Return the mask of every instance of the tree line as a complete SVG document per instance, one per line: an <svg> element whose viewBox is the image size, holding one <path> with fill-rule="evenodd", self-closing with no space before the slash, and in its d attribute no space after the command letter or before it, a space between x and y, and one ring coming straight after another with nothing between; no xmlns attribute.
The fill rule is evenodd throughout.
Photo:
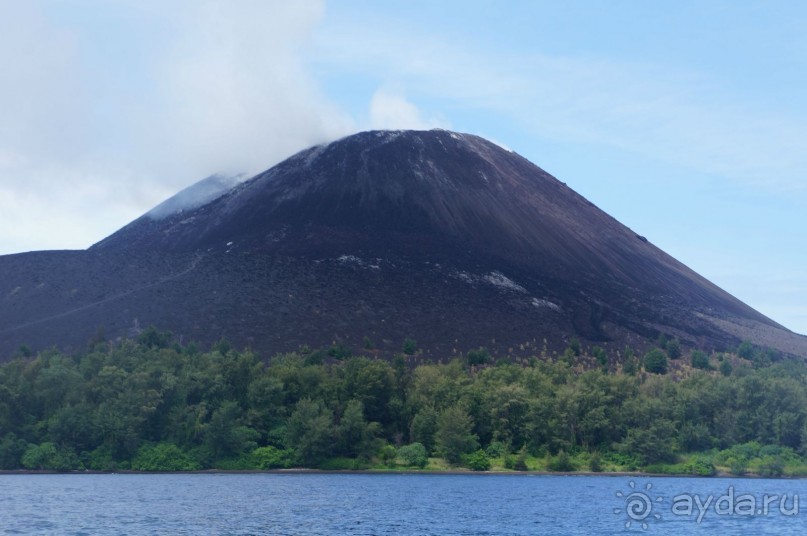
<svg viewBox="0 0 807 536"><path fill-rule="evenodd" d="M169 334L149 327L136 340L96 341L88 351L69 356L54 350L18 357L0 366L0 469L92 470L96 471L231 469L406 467L459 466L488 470L493 462L509 469L590 470L676 467L692 453L700 454L685 470L707 475L717 464L739 474L753 468L779 475L785 464L800 464L807 449L807 368L800 360L773 360L743 346L738 353L712 355L693 353L686 362L676 343L671 352L654 348L641 359L628 349L617 364L602 348L585 351L575 342L561 357L538 356L524 363L491 362L486 350L479 349L445 363L413 365L412 356L402 353L390 361L308 349L263 360L248 350L236 350L223 340L204 352L194 344L180 345ZM669 372L666 358L674 356L675 374Z"/></svg>

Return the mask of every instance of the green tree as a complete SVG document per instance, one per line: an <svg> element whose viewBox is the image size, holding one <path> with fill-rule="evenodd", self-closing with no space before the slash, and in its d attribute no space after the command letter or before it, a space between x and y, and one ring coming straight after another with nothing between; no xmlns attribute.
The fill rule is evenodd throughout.
<svg viewBox="0 0 807 536"><path fill-rule="evenodd" d="M368 423L365 418L363 404L355 399L348 402L342 415L339 424L336 428L337 442L339 451L343 456L369 458L373 450L373 441L381 429L377 423Z"/></svg>
<svg viewBox="0 0 807 536"><path fill-rule="evenodd" d="M406 338L402 345L402 350L404 354L409 355L414 355L417 351L417 343L414 339Z"/></svg>
<svg viewBox="0 0 807 536"><path fill-rule="evenodd" d="M482 384L481 405L478 420L483 418L489 422L490 436L495 440L510 444L523 444L527 439L527 431L530 407L529 403L530 397L528 391L522 386L517 383L508 383L492 382L488 384ZM481 428L477 421L477 431ZM487 439L484 443L490 443Z"/></svg>
<svg viewBox="0 0 807 536"><path fill-rule="evenodd" d="M259 434L254 430L242 424L243 411L236 401L226 401L214 412L206 429L204 439L205 445L215 460L238 456L246 451L250 451L257 447L256 440Z"/></svg>
<svg viewBox="0 0 807 536"><path fill-rule="evenodd" d="M660 462L668 462L674 460L675 444L675 427L673 422L667 419L662 418L645 427L630 429L625 438L618 446L619 450L624 453L635 457L643 464L650 464Z"/></svg>
<svg viewBox="0 0 807 536"><path fill-rule="evenodd" d="M628 375L634 376L638 371L639 364L634 351L630 346L626 346L623 353L623 372Z"/></svg>
<svg viewBox="0 0 807 536"><path fill-rule="evenodd" d="M343 343L340 342L331 346L327 351L327 355L333 357L338 360L343 360L352 357L352 350L347 346Z"/></svg>
<svg viewBox="0 0 807 536"><path fill-rule="evenodd" d="M472 350L468 351L467 356L467 360L468 364L472 366L477 365L481 365L486 364L490 362L491 357L490 353L486 347L480 347L476 350Z"/></svg>
<svg viewBox="0 0 807 536"><path fill-rule="evenodd" d="M60 448L50 442L46 442L39 445L30 445L22 457L22 464L26 469L43 470L66 471L83 469L83 465L74 451L70 448Z"/></svg>
<svg viewBox="0 0 807 536"><path fill-rule="evenodd" d="M386 361L376 360L361 357L349 359L338 371L345 400L354 399L361 402L364 413L368 421L388 423L392 420L390 400L393 396L395 384L395 375L393 369Z"/></svg>
<svg viewBox="0 0 807 536"><path fill-rule="evenodd" d="M266 435L270 431L279 427L283 424L286 416L286 409L284 405L284 389L283 382L277 378L266 374L262 374L249 384L247 396L247 416L246 420L252 427Z"/></svg>
<svg viewBox="0 0 807 536"><path fill-rule="evenodd" d="M473 427L473 421L466 410L458 404L442 411L437 419L436 444L437 451L450 463L455 464L460 463L462 456L478 448L478 437L472 433Z"/></svg>
<svg viewBox="0 0 807 536"><path fill-rule="evenodd" d="M680 342L677 338L673 338L668 341L666 347L666 351L669 358L674 360L680 358L682 354Z"/></svg>
<svg viewBox="0 0 807 536"><path fill-rule="evenodd" d="M602 347L598 346L594 346L592 350L592 354L595 358L598 364L602 369L606 370L608 366L608 358L607 353Z"/></svg>
<svg viewBox="0 0 807 536"><path fill-rule="evenodd" d="M0 469L5 470L19 469L23 466L21 460L28 447L27 442L23 439L18 437L15 433L11 432L6 434L0 441Z"/></svg>
<svg viewBox="0 0 807 536"><path fill-rule="evenodd" d="M434 438L437 431L437 414L432 406L425 406L413 418L410 429L410 436L413 441L423 444L428 453L432 452L434 447Z"/></svg>
<svg viewBox="0 0 807 536"><path fill-rule="evenodd" d="M332 454L334 433L332 423L332 413L324 407L320 401L313 401L309 399L303 399L298 402L287 423L285 441L287 447L293 448L296 452L298 463L308 467L312 467L323 461L327 457Z"/></svg>
<svg viewBox="0 0 807 536"><path fill-rule="evenodd" d="M657 348L653 348L644 356L644 367L646 371L658 374L665 374L668 369L667 357L663 351Z"/></svg>
<svg viewBox="0 0 807 536"><path fill-rule="evenodd" d="M148 348L166 348L170 345L174 335L169 331L159 331L155 326L151 325L141 332L138 336L137 340L139 344Z"/></svg>
<svg viewBox="0 0 807 536"><path fill-rule="evenodd" d="M691 355L691 363L693 368L707 370L711 369L708 356L703 352L699 350L694 350Z"/></svg>
<svg viewBox="0 0 807 536"><path fill-rule="evenodd" d="M34 353L28 344L21 344L17 349L13 357L29 358L33 357Z"/></svg>
<svg viewBox="0 0 807 536"><path fill-rule="evenodd" d="M748 341L743 341L738 347L736 352L738 356L744 359L749 360L753 360L755 356L755 349L753 345Z"/></svg>
<svg viewBox="0 0 807 536"><path fill-rule="evenodd" d="M57 410L47 421L48 437L53 443L71 445L80 450L91 450L96 447L99 442L97 430L92 418L92 409L85 404L79 405L66 405Z"/></svg>

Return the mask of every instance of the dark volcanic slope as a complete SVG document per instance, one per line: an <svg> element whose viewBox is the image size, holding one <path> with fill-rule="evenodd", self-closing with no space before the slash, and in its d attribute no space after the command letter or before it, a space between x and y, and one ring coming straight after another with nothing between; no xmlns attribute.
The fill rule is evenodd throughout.
<svg viewBox="0 0 807 536"><path fill-rule="evenodd" d="M151 322L189 338L209 342L223 335L268 353L291 350L304 343L326 345L339 341L359 347L363 336L371 337L382 351L396 351L405 337L416 338L427 354L437 358L483 344L502 354L530 354L542 347L559 348L572 336L620 350L625 344L639 346L663 332L704 348L722 348L747 338L792 354L807 355L807 339L794 335L695 274L527 160L475 136L440 131L418 132L366 132L300 153L203 206L159 215L149 213L84 252L30 254L0 258L0 275L26 262L31 266L10 290L0 288L0 349L8 350L18 343L80 345L102 324L112 336Z"/></svg>

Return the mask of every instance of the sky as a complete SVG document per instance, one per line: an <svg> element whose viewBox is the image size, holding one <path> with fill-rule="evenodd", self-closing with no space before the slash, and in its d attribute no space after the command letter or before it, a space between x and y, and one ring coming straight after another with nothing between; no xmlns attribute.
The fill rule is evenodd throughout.
<svg viewBox="0 0 807 536"><path fill-rule="evenodd" d="M309 146L363 130L381 128L443 128L480 135L518 152L567 184L626 225L740 299L794 331L807 334L807 5L800 1L711 0L660 2L637 0L524 1L320 0L0 0L0 255L43 249L79 249L88 247L187 186L214 173L256 173Z"/></svg>

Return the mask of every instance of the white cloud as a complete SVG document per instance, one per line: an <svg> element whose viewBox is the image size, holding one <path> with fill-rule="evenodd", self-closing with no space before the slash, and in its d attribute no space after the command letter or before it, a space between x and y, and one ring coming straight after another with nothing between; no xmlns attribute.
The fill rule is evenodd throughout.
<svg viewBox="0 0 807 536"><path fill-rule="evenodd" d="M372 129L405 129L424 130L446 126L446 122L435 118L424 118L420 109L414 104L410 102L403 96L380 88L373 95L370 102L370 124Z"/></svg>
<svg viewBox="0 0 807 536"><path fill-rule="evenodd" d="M323 15L324 7L321 1L293 2L256 0L233 2L206 2L178 22L179 37L158 71L159 87L164 99L163 117L155 118L168 126L163 135L172 142L171 148L184 164L191 162L197 176L223 167L229 172L244 171L257 172L304 147L346 134L353 126L349 118L327 102L308 73L303 60L305 45Z"/></svg>
<svg viewBox="0 0 807 536"><path fill-rule="evenodd" d="M80 120L84 112L84 88L77 72L78 54L76 36L69 30L51 25L35 4L27 2L4 2L0 8L0 116L0 161L7 164L9 160L18 162L30 156L38 156L45 153L53 154L61 158L69 158L80 145L84 134Z"/></svg>
<svg viewBox="0 0 807 536"><path fill-rule="evenodd" d="M644 156L774 190L804 190L803 170L807 168L807 118L748 100L719 79L708 74L682 71L666 65L543 54L536 52L498 52L492 47L478 48L423 34L413 41L402 32L364 20L361 33L356 27L342 26L319 38L322 69L345 70L378 78L382 83L395 85L424 101L434 99L449 103L455 111L484 112L496 114L543 138L574 143L589 143L630 151Z"/></svg>
<svg viewBox="0 0 807 536"><path fill-rule="evenodd" d="M322 95L306 67L306 45L325 12L321 0L226 0L160 2L145 0L70 0L66 2L0 2L0 183L3 197L0 201L0 254L33 249L86 247L184 187L216 171L256 172L307 146L347 134L354 128L352 121Z"/></svg>

